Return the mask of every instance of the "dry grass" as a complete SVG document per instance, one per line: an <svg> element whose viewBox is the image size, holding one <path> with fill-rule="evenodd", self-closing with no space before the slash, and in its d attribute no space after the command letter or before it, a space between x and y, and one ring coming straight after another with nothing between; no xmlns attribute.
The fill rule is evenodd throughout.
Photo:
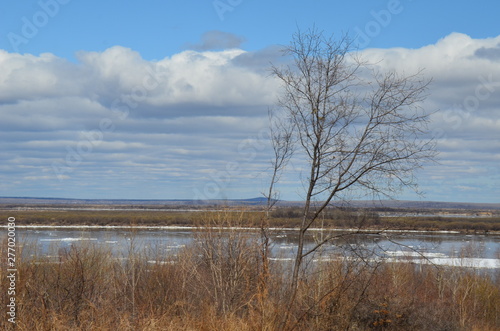
<svg viewBox="0 0 500 331"><path fill-rule="evenodd" d="M207 213L194 243L180 251L176 257L164 256L155 251L137 252L132 243L126 259L118 259L108 251L89 245L82 245L59 251L59 261L40 256L18 262L17 299L17 330L259 330L278 330L284 312L290 272L285 263L263 259L261 239L236 230L220 230L215 227L247 225L243 214L229 213ZM441 268L403 263L383 263L364 258L345 258L308 263L300 282L296 301L291 311L286 330L500 330L500 275L482 274L470 269L452 268ZM0 297L3 303L7 302L6 271L4 267L0 271L1 286ZM11 325L4 316L0 321L0 328L8 330Z"/></svg>
<svg viewBox="0 0 500 331"><path fill-rule="evenodd" d="M90 225L105 226L109 225L118 226L140 225L147 226L195 226L205 221L208 214L217 213L215 209L209 213L195 211L167 210L163 211L153 210L69 210L31 210L15 211L16 218L20 225ZM436 216L418 217L407 216L403 217L379 217L376 213L366 209L328 209L322 217L324 227L331 228L357 228L361 226L366 229L430 230L455 230L465 232L481 232L500 231L500 216L480 218L440 217ZM269 227L296 227L300 225L300 209L293 207L279 207L271 213L272 217L269 221ZM264 212L257 209L245 212L245 222L240 223L244 226L258 226ZM13 214L12 210L0 210L0 219L6 219ZM240 216L239 207L233 210L229 210L224 213L232 213L235 218Z"/></svg>

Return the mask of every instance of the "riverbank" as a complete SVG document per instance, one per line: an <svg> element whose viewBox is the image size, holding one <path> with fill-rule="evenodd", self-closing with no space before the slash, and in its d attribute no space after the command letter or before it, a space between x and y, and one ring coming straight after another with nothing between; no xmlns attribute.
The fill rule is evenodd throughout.
<svg viewBox="0 0 500 331"><path fill-rule="evenodd" d="M222 211L213 209L199 210L172 209L168 210L134 209L98 209L35 209L23 210L18 208L0 210L0 219L15 217L19 227L26 226L91 227L195 227L200 224L207 215ZM379 231L433 231L440 232L453 231L463 233L500 233L500 215L494 215L487 217L467 217L440 216L429 214L419 215L402 215L380 216L377 212L362 210L337 210L329 211L320 219L316 223L316 228L348 230ZM258 210L247 210L229 209L222 212L234 213L236 218L244 214L245 228L251 229L260 228L264 223L271 228L290 229L298 227L300 223L300 214L292 209L280 209L273 211L269 220L265 220L265 213Z"/></svg>
<svg viewBox="0 0 500 331"><path fill-rule="evenodd" d="M293 304L289 306L291 266L297 245L294 215L273 214L269 224L271 230L266 241L258 230L265 218L262 212L233 210L200 212L168 211L10 211L0 215L15 222L16 270L0 269L0 300L8 301L7 271L20 275L16 280L16 321L18 330L212 330L279 330L284 313L291 316L284 329L309 330L500 330L500 282L497 237L486 235L462 235L456 231L438 230L448 234L418 234L419 230L408 230L398 237L395 229L370 230L370 224L383 225L381 218L367 213L326 214L316 223L326 227L339 222L347 227L334 236L335 243L305 258ZM317 227L305 241L306 250L314 247L322 235ZM7 256L9 234L5 230L5 239L0 247L0 254ZM0 321L0 328L7 326L5 319ZM346 229L364 233L345 233ZM37 220L48 224L34 224Z"/></svg>
<svg viewBox="0 0 500 331"><path fill-rule="evenodd" d="M18 259L17 264L16 295L17 330L176 330L278 330L284 312L292 315L286 329L311 330L500 330L500 278L489 272L478 272L478 266L454 268L426 263L442 257L438 254L424 256L416 263L393 263L392 259L409 252L387 251L392 257L383 261L367 253L363 245L345 247L332 259L311 260L301 277L294 305L288 309L285 303L290 285L290 265L274 258L263 259L263 250L258 238L242 231L223 232L211 230L218 226L199 233L197 239L179 247L174 255L168 255L161 249L135 250L134 246L140 243L139 237L128 241L129 247L118 260L112 251L113 245L93 245L101 240L86 241L57 248L57 256L49 256L28 245L22 249L32 254L30 259ZM6 303L8 282L1 281L0 299ZM0 269L0 278L6 280L6 269ZM6 256L6 245L1 245L0 254ZM6 328L6 319L0 319L0 327ZM240 228L240 224L230 229Z"/></svg>

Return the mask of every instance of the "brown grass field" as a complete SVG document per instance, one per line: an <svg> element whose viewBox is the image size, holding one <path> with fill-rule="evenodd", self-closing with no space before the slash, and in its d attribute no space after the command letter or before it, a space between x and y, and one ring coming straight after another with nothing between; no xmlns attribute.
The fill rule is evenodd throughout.
<svg viewBox="0 0 500 331"><path fill-rule="evenodd" d="M16 217L18 225L95 225L99 226L112 225L127 226L131 225L164 226L174 225L187 226L194 226L203 221L207 214L218 211L202 212L204 211L148 210L141 209L135 210L80 210L76 209L52 210L36 210L0 209L0 219L6 219L11 216ZM329 228L352 228L406 230L427 230L431 231L444 230L450 230L466 232L481 232L500 231L500 213L493 214L491 217L473 218L432 216L418 216L381 217L372 211L364 209L343 210L339 209L333 209L326 212L322 220L323 226ZM300 209L293 207L288 208L279 208L272 212L269 225L273 227L296 227L300 222ZM254 209L246 209L244 226L258 226L265 212ZM240 213L240 209L236 208L229 209L225 208L224 212Z"/></svg>
<svg viewBox="0 0 500 331"><path fill-rule="evenodd" d="M104 249L87 244L75 245L68 249L59 249L56 261L31 250L32 259L17 259L16 300L16 324L9 323L5 314L0 319L0 330L287 330L500 330L500 274L469 269L377 261L360 253L356 259L351 254L305 264L295 301L289 312L290 319L282 325L289 291L290 265L285 262L265 258L261 240L236 229L221 231L215 227L258 226L262 216L259 212L241 213L233 211L203 213L132 211L2 211L1 217L15 216L17 224L72 224L145 225L162 224L191 225L201 227L193 244L184 248L175 256L165 256L154 250L135 252L133 240L128 254L120 259ZM351 215L342 221L344 226L386 226L388 221L368 215ZM0 269L0 299L5 307L9 299L6 267ZM291 225L292 217L277 214L273 225ZM7 256L7 244L3 242L0 250L3 261ZM440 220L431 220L428 228L440 228ZM410 218L404 227L413 228ZM339 225L333 220L328 226ZM32 250L27 244L21 249Z"/></svg>

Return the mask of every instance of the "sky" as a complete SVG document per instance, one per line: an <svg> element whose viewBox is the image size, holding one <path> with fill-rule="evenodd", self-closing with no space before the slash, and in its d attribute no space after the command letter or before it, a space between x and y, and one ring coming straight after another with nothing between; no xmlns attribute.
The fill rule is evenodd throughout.
<svg viewBox="0 0 500 331"><path fill-rule="evenodd" d="M361 55L381 68L411 74L421 69L432 82L424 107L431 113L430 133L436 141L439 154L436 163L429 164L416 173L423 197L409 190L394 197L399 199L465 202L500 202L500 26L498 19L500 4L496 1L359 0L345 1L180 0L109 1L48 0L1 3L0 23L0 196L102 199L181 199L250 198L261 196L269 181L269 162L268 109L275 104L281 86L269 71L270 64L286 63L280 52L298 29L305 30L313 26L330 34L348 33L355 39ZM291 163L279 187L282 199L301 200L305 177L301 161Z"/></svg>

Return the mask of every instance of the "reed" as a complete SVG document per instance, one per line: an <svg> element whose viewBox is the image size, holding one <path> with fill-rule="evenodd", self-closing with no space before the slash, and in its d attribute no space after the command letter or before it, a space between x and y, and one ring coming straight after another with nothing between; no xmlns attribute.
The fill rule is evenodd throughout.
<svg viewBox="0 0 500 331"><path fill-rule="evenodd" d="M115 256L108 250L95 245L82 243L67 249L56 249L56 259L43 256L31 248L29 256L18 261L18 278L16 286L18 309L17 330L268 330L276 330L285 311L290 269L286 262L262 259L262 242L236 228L246 222L244 215L231 212L206 214L193 244L183 248L174 256L168 256L156 248L140 249L132 239L126 256ZM330 259L316 256L306 264L286 329L295 330L500 330L500 275L464 268L455 268L376 261L360 253L357 258L347 252ZM7 298L6 272L4 267L0 272L0 301L6 303ZM0 319L0 330L14 329L5 316Z"/></svg>

